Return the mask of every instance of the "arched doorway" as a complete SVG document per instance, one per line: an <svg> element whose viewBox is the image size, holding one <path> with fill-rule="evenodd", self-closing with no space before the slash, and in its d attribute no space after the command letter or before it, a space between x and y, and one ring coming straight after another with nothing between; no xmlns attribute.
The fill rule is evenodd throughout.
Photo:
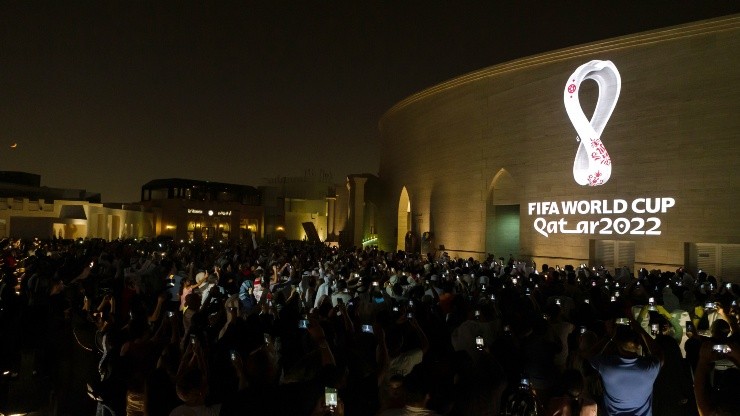
<svg viewBox="0 0 740 416"><path fill-rule="evenodd" d="M514 179L507 170L502 168L495 176L489 187L486 205L486 252L494 254L496 258L503 257L507 260L511 254L515 258L519 258L520 238L520 208L518 194L519 189Z"/></svg>
<svg viewBox="0 0 740 416"><path fill-rule="evenodd" d="M412 230L411 223L412 225L411 216L411 205L408 192L405 186L403 186L399 199L397 221L397 250L405 250L407 236Z"/></svg>

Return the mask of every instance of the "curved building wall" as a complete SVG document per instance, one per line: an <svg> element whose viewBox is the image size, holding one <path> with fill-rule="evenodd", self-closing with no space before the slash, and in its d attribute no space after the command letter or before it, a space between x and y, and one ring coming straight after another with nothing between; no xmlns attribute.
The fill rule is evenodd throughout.
<svg viewBox="0 0 740 416"><path fill-rule="evenodd" d="M379 246L385 250L400 249L398 235L409 230L418 235L431 230L435 247L442 245L451 255L482 257L497 247L496 257L514 255L552 264L578 264L620 250L627 256L632 249L633 264L668 268L694 262L707 245L724 246L725 260L740 255L738 167L740 119L740 16L736 15L560 50L491 67L440 84L403 100L388 111L380 121L381 145L380 177L386 186L381 212L377 213ZM600 138L610 157L611 177L600 186L583 186L576 183L573 169L579 135L564 105L571 76L578 67L593 60L613 62L621 78L621 89L613 111L603 127ZM598 102L605 106L615 87L612 79L600 89L595 81L586 79L575 91L587 121ZM399 202L405 187L411 211L407 215ZM603 107L588 125L598 130ZM565 213L570 203L575 203L576 213Z"/></svg>

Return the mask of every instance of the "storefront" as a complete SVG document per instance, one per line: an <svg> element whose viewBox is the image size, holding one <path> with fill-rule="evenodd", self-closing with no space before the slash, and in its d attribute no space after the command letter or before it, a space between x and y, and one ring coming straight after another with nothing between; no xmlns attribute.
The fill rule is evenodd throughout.
<svg viewBox="0 0 740 416"><path fill-rule="evenodd" d="M264 210L260 205L260 194L257 189L249 186L189 180L179 179L165 179L152 181L142 187L142 204L155 214L156 234L160 236L168 236L178 240L212 240L234 240L251 239L252 234L258 238L262 238Z"/></svg>

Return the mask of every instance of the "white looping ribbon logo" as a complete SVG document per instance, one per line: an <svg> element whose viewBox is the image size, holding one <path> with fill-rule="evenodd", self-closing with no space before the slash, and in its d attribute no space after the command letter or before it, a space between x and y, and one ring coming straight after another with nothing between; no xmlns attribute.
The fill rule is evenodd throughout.
<svg viewBox="0 0 740 416"><path fill-rule="evenodd" d="M574 180L580 185L597 186L605 184L610 178L612 167L609 155L600 137L617 103L621 88L621 77L616 67L611 61L593 60L577 68L569 78L564 90L564 102L567 113L578 135L579 145L573 167ZM582 82L588 79L594 80L598 85L599 93L592 119L588 120L580 105L578 94Z"/></svg>

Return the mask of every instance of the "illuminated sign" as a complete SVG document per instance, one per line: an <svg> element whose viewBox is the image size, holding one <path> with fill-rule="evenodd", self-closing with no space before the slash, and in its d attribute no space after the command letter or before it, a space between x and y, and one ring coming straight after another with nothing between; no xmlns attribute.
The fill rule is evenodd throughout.
<svg viewBox="0 0 740 416"><path fill-rule="evenodd" d="M621 77L615 65L610 61L593 60L578 67L569 78L565 86L563 95L566 112L578 135L576 139L579 143L573 166L573 177L578 184L584 186L597 186L605 184L610 178L612 169L610 157L601 139L603 131L616 105L621 89ZM590 120L586 116L581 107L578 95L582 81L590 79L594 80L600 89L594 112Z"/></svg>
<svg viewBox="0 0 740 416"><path fill-rule="evenodd" d="M230 216L232 215L232 211L228 210L229 211L217 211L209 210L206 212L208 216L215 216L213 215L222 216ZM188 214L203 214L204 210L200 209L196 209L188 208L187 211Z"/></svg>
<svg viewBox="0 0 740 416"><path fill-rule="evenodd" d="M675 205L675 199L668 197L661 198L636 198L629 202L623 199L603 200L555 201L534 202L528 203L528 216L537 216L533 223L535 230L543 236L548 237L552 234L596 234L609 235L613 234L650 235L661 235L662 220L656 215L664 214ZM593 215L613 215L611 214L624 215L616 218L604 217L594 220L566 220L566 216ZM546 219L545 216L560 216L560 219ZM651 214L657 216L647 216Z"/></svg>

